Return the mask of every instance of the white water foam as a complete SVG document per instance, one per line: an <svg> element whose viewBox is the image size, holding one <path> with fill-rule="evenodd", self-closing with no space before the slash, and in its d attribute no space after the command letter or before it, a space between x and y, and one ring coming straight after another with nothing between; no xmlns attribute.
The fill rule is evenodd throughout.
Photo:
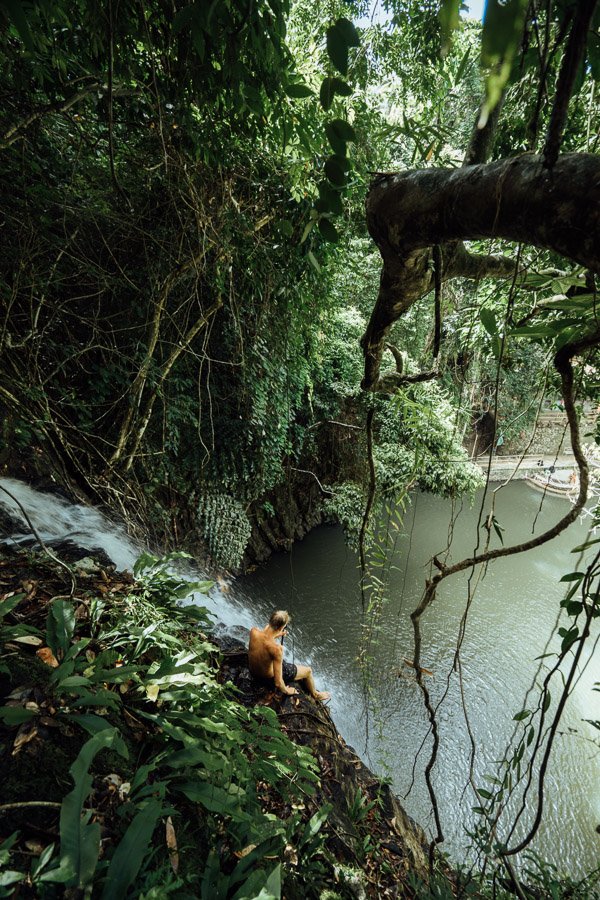
<svg viewBox="0 0 600 900"><path fill-rule="evenodd" d="M22 481L12 478L0 478L0 505L22 524L16 532L0 544L21 544L34 538L24 518L21 507L25 510L32 524L45 543L67 539L76 545L89 550L103 549L119 570L132 570L136 560L143 551L149 549L132 540L123 527L112 522L95 508L71 502L54 494L39 491ZM219 623L229 630L241 625L240 638L244 639L244 631L254 624L250 611L232 595L226 581L215 584L209 595L192 592L185 602L205 606L216 618ZM190 581L205 581L209 576L190 565L181 576Z"/></svg>

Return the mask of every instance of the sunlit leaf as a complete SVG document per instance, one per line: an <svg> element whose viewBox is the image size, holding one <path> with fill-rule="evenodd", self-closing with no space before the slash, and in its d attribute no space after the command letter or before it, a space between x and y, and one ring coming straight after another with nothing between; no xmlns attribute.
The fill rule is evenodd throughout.
<svg viewBox="0 0 600 900"><path fill-rule="evenodd" d="M442 55L446 55L450 48L452 34L458 27L460 19L460 10L461 0L442 0L439 13L439 17L442 31Z"/></svg>

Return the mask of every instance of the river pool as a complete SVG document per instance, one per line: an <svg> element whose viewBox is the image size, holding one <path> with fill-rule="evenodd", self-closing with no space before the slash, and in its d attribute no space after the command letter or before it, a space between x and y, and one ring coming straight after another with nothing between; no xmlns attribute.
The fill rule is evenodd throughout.
<svg viewBox="0 0 600 900"><path fill-rule="evenodd" d="M421 693L404 658L412 658L413 640L409 615L421 597L431 557L447 548L450 522L454 520L450 558L455 561L471 553L475 545L481 494L473 504L456 505L427 494L416 494L408 508L390 561L388 598L377 619L377 638L371 646L370 693L366 694L359 656L364 655L369 623L362 618L357 556L346 546L341 528L320 526L288 554L275 555L264 568L235 582L235 594L248 605L261 625L273 608L287 608L293 616L293 639L286 644L286 656L313 664L318 687L332 690L331 712L342 735L378 773L389 775L407 811L431 834L434 830L431 806L423 775L431 744ZM585 523L577 522L555 540L533 552L493 562L483 576L470 581L474 591L461 653L464 702L453 662L459 626L468 593L468 573L447 580L423 620L422 665L433 672L426 680L438 710L441 746L433 776L446 840L443 846L454 858L463 859L468 841L464 830L477 819L470 809L477 803L468 781L470 746L464 708L478 749L474 761L475 784L489 787L483 776L495 774L494 760L501 758L514 725L513 716L529 704L527 692L552 659L535 661L535 657L556 649L559 642L552 635L566 586L559 578L576 567L577 555L570 552L589 535ZM595 830L600 822L600 733L583 719L600 720L600 693L591 690L600 679L600 650L594 654L589 640L575 689L565 711L546 780L544 820L533 847L560 869L578 875L599 864L600 836ZM523 483L513 483L497 493L496 512L506 544L522 541L554 524L568 508L566 499L543 496ZM524 819L531 821L533 800Z"/></svg>

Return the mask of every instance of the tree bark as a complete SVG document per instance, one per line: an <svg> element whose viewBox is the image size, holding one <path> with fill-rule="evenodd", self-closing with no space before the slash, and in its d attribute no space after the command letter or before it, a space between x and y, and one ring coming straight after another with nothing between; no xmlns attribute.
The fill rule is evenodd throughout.
<svg viewBox="0 0 600 900"><path fill-rule="evenodd" d="M372 184L366 206L368 228L382 255L383 267L378 298L362 342L365 359L364 389L377 390L381 358L390 327L410 306L433 288L431 246L439 244L442 250L442 278L463 277L472 278L508 276L514 273L515 262L505 257L473 255L467 252L461 241L490 238L520 242L553 251L596 272L600 272L600 158L590 154L566 154L560 157L552 171L545 170L540 156L525 154L514 158L450 170L440 169L416 170L379 178Z"/></svg>

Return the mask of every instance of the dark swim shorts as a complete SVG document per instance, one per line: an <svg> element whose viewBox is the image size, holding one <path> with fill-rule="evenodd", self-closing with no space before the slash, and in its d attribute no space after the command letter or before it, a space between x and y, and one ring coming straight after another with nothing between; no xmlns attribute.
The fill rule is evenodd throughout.
<svg viewBox="0 0 600 900"><path fill-rule="evenodd" d="M287 685L291 683L296 679L297 671L297 666L284 660L282 662L282 671L284 683Z"/></svg>

